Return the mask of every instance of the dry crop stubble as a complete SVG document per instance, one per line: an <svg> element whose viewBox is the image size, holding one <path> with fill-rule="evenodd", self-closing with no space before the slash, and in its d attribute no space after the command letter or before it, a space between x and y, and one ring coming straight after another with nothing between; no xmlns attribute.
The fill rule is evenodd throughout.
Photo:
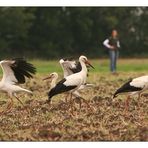
<svg viewBox="0 0 148 148"><path fill-rule="evenodd" d="M117 76L106 73L91 73L88 79L88 82L94 83L95 87L86 89L81 91L81 95L86 99L93 110L90 110L84 102L81 109L79 109L79 102L77 99L74 104L74 117L71 113L69 107L71 102L65 103L65 94L61 94L54 97L51 105L46 104L44 103L47 98L47 93L50 87L49 82L43 82L42 79L45 75L38 75L32 80L28 82L23 86L35 92L33 96L24 95L21 98L25 105L25 108L20 105L16 100L15 105L11 112L1 116L0 121L0 140L3 141L148 141L148 100L146 95L141 97L140 104L140 108L138 109L136 96L132 99L129 108L128 114L124 114L124 103L126 96L120 96L114 100L112 99L112 95L116 89L131 77L136 77L144 74L142 73L135 73L131 72L130 74L125 73L121 73ZM0 99L1 108L5 108L5 99L7 99L6 95L1 95ZM29 110L29 114L26 110L27 107Z"/></svg>

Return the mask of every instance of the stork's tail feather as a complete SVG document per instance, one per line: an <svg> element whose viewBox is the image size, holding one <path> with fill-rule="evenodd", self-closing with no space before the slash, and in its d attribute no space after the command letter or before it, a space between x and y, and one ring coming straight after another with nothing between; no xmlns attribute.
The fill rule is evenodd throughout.
<svg viewBox="0 0 148 148"><path fill-rule="evenodd" d="M90 83L86 83L86 87L92 87L96 85Z"/></svg>
<svg viewBox="0 0 148 148"><path fill-rule="evenodd" d="M48 95L48 98L50 101L53 96Z"/></svg>
<svg viewBox="0 0 148 148"><path fill-rule="evenodd" d="M51 90L50 92L49 90L48 97L48 102L51 102L51 99L54 95L53 90Z"/></svg>
<svg viewBox="0 0 148 148"><path fill-rule="evenodd" d="M117 89L114 94L113 97L114 98L116 98L118 94L123 93L121 92L125 92L123 91L124 89L122 87L118 89Z"/></svg>
<svg viewBox="0 0 148 148"><path fill-rule="evenodd" d="M51 99L47 99L45 102L45 103L50 104L51 103Z"/></svg>
<svg viewBox="0 0 148 148"><path fill-rule="evenodd" d="M113 96L113 99L116 98L118 93L116 91Z"/></svg>
<svg viewBox="0 0 148 148"><path fill-rule="evenodd" d="M23 89L21 90L30 94L33 94L33 92L29 90L25 89Z"/></svg>
<svg viewBox="0 0 148 148"><path fill-rule="evenodd" d="M53 97L48 94L48 98L45 102L45 103L50 104L51 102L51 98Z"/></svg>

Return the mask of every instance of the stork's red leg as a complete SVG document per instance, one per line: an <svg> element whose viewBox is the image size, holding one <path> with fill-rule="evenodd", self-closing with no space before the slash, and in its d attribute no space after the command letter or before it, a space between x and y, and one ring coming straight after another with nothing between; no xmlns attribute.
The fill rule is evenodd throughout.
<svg viewBox="0 0 148 148"><path fill-rule="evenodd" d="M73 110L73 102L72 97L72 93L70 93L70 102L71 110L71 114L74 115Z"/></svg>
<svg viewBox="0 0 148 148"><path fill-rule="evenodd" d="M139 110L140 108L140 104L139 103L141 98L141 94L139 92L138 97L138 101L137 99L138 103L137 102L138 105Z"/></svg>
<svg viewBox="0 0 148 148"><path fill-rule="evenodd" d="M81 98L83 101L92 112L93 110L92 108L87 101L83 98L81 96Z"/></svg>
<svg viewBox="0 0 148 148"><path fill-rule="evenodd" d="M13 100L14 99L10 98L11 100L12 101L8 104L7 109L10 110L12 108L13 104Z"/></svg>
<svg viewBox="0 0 148 148"><path fill-rule="evenodd" d="M69 93L68 93L65 99L66 104L68 101Z"/></svg>
<svg viewBox="0 0 148 148"><path fill-rule="evenodd" d="M11 100L10 103L9 102L6 108L6 110L3 110L1 113L0 111L0 115L1 115L10 111L13 105L13 99L11 97L10 100Z"/></svg>
<svg viewBox="0 0 148 148"><path fill-rule="evenodd" d="M15 97L21 104L24 108L25 108L25 107L21 100L15 95ZM30 112L27 107L26 110L28 113L29 115Z"/></svg>
<svg viewBox="0 0 148 148"><path fill-rule="evenodd" d="M15 98L21 103L23 107L25 107L21 100L15 95Z"/></svg>
<svg viewBox="0 0 148 148"><path fill-rule="evenodd" d="M81 110L82 104L81 99L80 98L79 107Z"/></svg>
<svg viewBox="0 0 148 148"><path fill-rule="evenodd" d="M137 102L138 106L138 110L140 113L140 117L141 117L145 116L143 115L143 111L141 110L140 105L141 93L139 93L138 96L138 101L137 99L138 103Z"/></svg>
<svg viewBox="0 0 148 148"><path fill-rule="evenodd" d="M127 112L129 107L129 104L130 96L128 96L125 102L125 112Z"/></svg>

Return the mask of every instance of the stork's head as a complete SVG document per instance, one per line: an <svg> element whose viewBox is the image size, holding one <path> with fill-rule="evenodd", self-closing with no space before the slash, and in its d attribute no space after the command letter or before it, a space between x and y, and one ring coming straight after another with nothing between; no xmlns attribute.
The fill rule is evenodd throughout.
<svg viewBox="0 0 148 148"><path fill-rule="evenodd" d="M82 55L79 57L79 61L83 61L84 63L89 60L87 58L87 57Z"/></svg>
<svg viewBox="0 0 148 148"><path fill-rule="evenodd" d="M4 63L10 66L12 64L16 62L13 60L2 60L1 62L0 60L0 64L4 64Z"/></svg>
<svg viewBox="0 0 148 148"><path fill-rule="evenodd" d="M82 56L79 57L79 61L85 63L87 65L88 65L94 69L94 68L90 63L87 58L87 57L82 55Z"/></svg>
<svg viewBox="0 0 148 148"><path fill-rule="evenodd" d="M55 72L52 73L47 77L42 80L47 80L48 79L52 81L53 79L57 79L58 78L58 74Z"/></svg>
<svg viewBox="0 0 148 148"><path fill-rule="evenodd" d="M61 64L65 61L62 59L60 59L59 62Z"/></svg>

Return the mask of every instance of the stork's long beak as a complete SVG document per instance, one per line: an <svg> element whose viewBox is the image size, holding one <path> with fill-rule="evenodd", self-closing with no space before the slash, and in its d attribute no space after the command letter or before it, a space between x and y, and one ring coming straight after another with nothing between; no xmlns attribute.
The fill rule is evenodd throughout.
<svg viewBox="0 0 148 148"><path fill-rule="evenodd" d="M87 64L94 69L95 69L90 63L88 60L85 62Z"/></svg>
<svg viewBox="0 0 148 148"><path fill-rule="evenodd" d="M49 79L53 78L50 76L47 77L42 79L43 81Z"/></svg>

